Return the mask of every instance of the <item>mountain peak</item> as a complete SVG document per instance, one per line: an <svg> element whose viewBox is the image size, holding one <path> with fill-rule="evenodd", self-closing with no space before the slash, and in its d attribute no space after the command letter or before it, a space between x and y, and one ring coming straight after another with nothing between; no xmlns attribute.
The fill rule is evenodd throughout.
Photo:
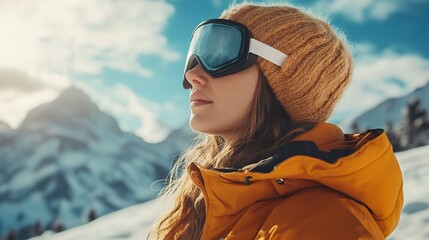
<svg viewBox="0 0 429 240"><path fill-rule="evenodd" d="M87 119L96 114L100 112L98 108L92 101L88 95L82 90L75 87L71 87L66 89L53 101L39 106L29 111L26 117L20 125L20 127L24 127L30 125L45 122L52 124L53 123L62 123L71 121L74 119Z"/></svg>
<svg viewBox="0 0 429 240"><path fill-rule="evenodd" d="M70 87L66 89L65 89L53 103L61 106L65 108L69 108L70 113L76 114L79 115L85 115L95 110L98 110L97 106L93 103L89 96L81 89L76 87Z"/></svg>

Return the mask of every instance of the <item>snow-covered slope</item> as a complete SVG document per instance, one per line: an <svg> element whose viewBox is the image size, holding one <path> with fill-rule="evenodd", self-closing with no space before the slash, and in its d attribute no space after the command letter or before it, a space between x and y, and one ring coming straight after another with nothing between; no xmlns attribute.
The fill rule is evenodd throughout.
<svg viewBox="0 0 429 240"><path fill-rule="evenodd" d="M405 202L403 212L398 226L388 239L393 240L418 240L429 239L429 157L429 146L418 148L402 152L397 154L404 176L404 184ZM148 228L158 214L164 203L155 204L155 200L143 204L124 209L97 219L97 221L62 233L52 235L48 233L40 237L33 240L62 240L85 239L101 240L126 239L146 239Z"/></svg>
<svg viewBox="0 0 429 240"><path fill-rule="evenodd" d="M175 141L174 145L168 143L150 144L133 134L121 130L113 117L99 110L84 92L76 88L68 88L55 101L40 106L30 111L18 128L0 132L0 232L6 233L11 229L19 230L20 239L28 237L30 227L40 220L43 229L49 228L56 220L60 221L68 228L85 223L87 214L92 208L99 216L131 205L152 199L159 193L150 187L157 180L165 178L171 164L172 158L190 141L190 135L176 133L167 141Z"/></svg>
<svg viewBox="0 0 429 240"><path fill-rule="evenodd" d="M406 95L401 97L388 99L384 101L377 106L365 112L351 121L347 121L340 124L341 128L346 132L349 132L351 128L351 124L355 121L358 125L359 129L386 128L387 121L391 121L395 127L396 127L401 120L403 116L403 112L408 102L415 98L419 98L421 102L423 108L429 110L429 82L427 84Z"/></svg>
<svg viewBox="0 0 429 240"><path fill-rule="evenodd" d="M402 215L398 226L389 239L402 240L402 239L413 240L418 240L429 239L429 157L429 146L425 146L398 153L397 154L404 177L404 195L405 201Z"/></svg>
<svg viewBox="0 0 429 240"><path fill-rule="evenodd" d="M33 238L33 240L41 240L45 239L56 240L97 239L116 239L141 240L146 239L150 227L157 215L157 211L160 207L159 204L156 204L156 200L152 200L145 203L133 206L120 210L97 219L89 223L64 232L55 234L51 231L47 231L37 238Z"/></svg>

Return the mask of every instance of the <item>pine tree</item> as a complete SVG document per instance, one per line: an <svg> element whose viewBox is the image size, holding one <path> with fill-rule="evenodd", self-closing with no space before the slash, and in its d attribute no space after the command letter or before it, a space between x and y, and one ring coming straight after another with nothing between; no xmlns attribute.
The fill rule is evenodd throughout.
<svg viewBox="0 0 429 240"><path fill-rule="evenodd" d="M400 138L401 136L400 144L401 148L407 149L415 147L424 144L419 141L418 137L420 134L429 128L429 123L426 116L426 111L421 105L421 100L418 98L413 98L407 105L405 111L404 117L401 124L400 131Z"/></svg>
<svg viewBox="0 0 429 240"><path fill-rule="evenodd" d="M392 121L388 120L386 123L386 134L389 140L392 145L394 153L401 150L400 142L400 139L393 125Z"/></svg>
<svg viewBox="0 0 429 240"><path fill-rule="evenodd" d="M7 235L6 238L6 240L16 240L17 238L17 234L15 230L13 229L11 229Z"/></svg>
<svg viewBox="0 0 429 240"><path fill-rule="evenodd" d="M97 218L96 213L94 209L91 209L88 214L87 217L87 221L90 222L96 219Z"/></svg>
<svg viewBox="0 0 429 240"><path fill-rule="evenodd" d="M359 133L360 131L358 123L355 121L354 121L351 126L353 133Z"/></svg>
<svg viewBox="0 0 429 240"><path fill-rule="evenodd" d="M39 220L33 225L32 230L32 236L37 236L41 235L43 231L41 222Z"/></svg>
<svg viewBox="0 0 429 240"><path fill-rule="evenodd" d="M52 226L52 230L58 233L59 232L61 232L65 230L65 228L63 224L59 221L57 219L57 222L56 220Z"/></svg>

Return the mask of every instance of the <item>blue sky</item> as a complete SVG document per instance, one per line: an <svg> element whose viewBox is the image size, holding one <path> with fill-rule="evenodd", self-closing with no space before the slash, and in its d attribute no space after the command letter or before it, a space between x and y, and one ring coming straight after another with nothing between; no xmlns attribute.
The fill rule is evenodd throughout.
<svg viewBox="0 0 429 240"><path fill-rule="evenodd" d="M148 141L155 142L161 140L173 129L186 125L189 114L188 92L181 88L184 60L192 31L197 24L205 19L216 18L232 2L219 0L203 1L180 0L160 1L130 0L119 1L113 0L66 0L62 1L48 0L0 0L0 110L0 120L16 128L29 110L58 96L62 90L70 86L79 86L104 110L115 116L124 130L131 131ZM429 7L429 0L335 0L331 1L295 0L288 3L309 9L314 13L327 17L333 25L344 32L352 47L356 63L353 80L329 121L337 123L349 120L387 98L403 95L426 83L429 79L429 31L427 27ZM278 3L287 1L270 1Z"/></svg>

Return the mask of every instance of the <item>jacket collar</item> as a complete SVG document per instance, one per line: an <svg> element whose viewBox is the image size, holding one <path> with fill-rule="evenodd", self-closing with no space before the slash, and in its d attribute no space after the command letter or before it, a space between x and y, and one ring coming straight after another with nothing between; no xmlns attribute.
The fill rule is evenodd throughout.
<svg viewBox="0 0 429 240"><path fill-rule="evenodd" d="M337 126L327 123L322 123L293 139L294 144L312 144L318 146L314 155L304 153L288 156L280 162L269 172L256 172L248 170L242 170L227 173L205 168L193 163L188 167L188 173L205 195L207 216L220 217L239 213L245 208L258 201L281 197L286 197L305 188L317 186L325 186L343 193L366 205L370 209L373 216L378 225L383 232L389 232L395 227L400 213L402 196L402 181L400 169L386 135L382 130L372 130L359 134L344 134ZM338 153L337 149L344 152L336 157L335 161L325 161L321 155L328 156ZM379 173L385 169L390 171Z"/></svg>
<svg viewBox="0 0 429 240"><path fill-rule="evenodd" d="M345 137L341 129L337 126L333 124L327 123L319 123L312 129L295 137L292 141L311 141L315 143L320 149L324 151L328 151L335 148L343 147L344 145Z"/></svg>
<svg viewBox="0 0 429 240"><path fill-rule="evenodd" d="M230 206L215 205L211 206L213 211L220 216L227 214L233 214L240 211L245 207L254 202L266 198L271 198L276 197L286 193L283 191L279 192L272 187L271 180L276 184L277 179L282 179L290 177L294 179L293 172L289 171L283 172L278 169L267 174L263 174L246 170L241 170L226 173L211 169L207 169L196 163L191 163L188 169L188 173L191 177L196 185L202 190L205 195L206 199L215 199L223 203L230 203ZM345 136L339 127L335 125L327 123L320 123L310 130L297 136L293 139L291 144L300 143L311 143L315 144L321 149L325 150L330 150L336 147L344 147L345 140ZM284 186L289 186L288 195L305 187L321 185L313 181L306 181L305 185L297 184L302 181L294 181L290 184L288 178ZM266 187L258 187L252 190L256 186L251 182L258 182L259 185L266 185ZM253 192L252 196L245 196L248 191ZM219 192L225 193L230 192L235 194L219 194ZM297 149L306 149L293 146L290 147ZM244 188L239 187L244 184L248 185ZM261 163L266 160L262 160L258 163ZM286 161L285 158L280 160ZM303 164L302 167L307 167ZM289 158L294 156L287 156ZM285 165L284 163L279 165ZM243 193L238 192L243 191Z"/></svg>

